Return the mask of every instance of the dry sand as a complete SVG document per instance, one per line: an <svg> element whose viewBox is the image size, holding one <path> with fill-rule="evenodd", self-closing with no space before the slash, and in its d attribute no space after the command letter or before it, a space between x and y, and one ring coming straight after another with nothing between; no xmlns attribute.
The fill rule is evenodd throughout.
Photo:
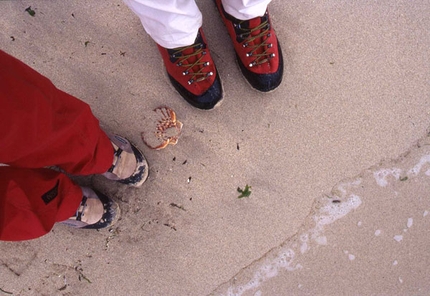
<svg viewBox="0 0 430 296"><path fill-rule="evenodd" d="M0 242L0 294L27 295L385 295L430 295L430 289L430 141L428 135L430 104L430 4L426 1L273 1L270 7L273 22L283 49L285 64L284 82L274 93L262 94L251 89L240 74L229 39L212 1L197 1L204 16L204 28L224 85L225 99L219 108L207 113L193 108L181 99L168 82L156 47L131 11L120 0L36 1L0 1L0 43L2 49L20 59L52 80L56 86L89 103L105 129L127 136L143 149L151 166L149 179L141 188L135 189L109 182L98 176L77 179L80 183L89 184L109 194L120 203L123 218L110 229L99 231L74 230L58 224L47 236L27 242ZM149 150L141 141L142 123L152 109L161 105L171 106L184 126L179 143L160 151ZM250 198L238 199L237 187L253 186ZM36 13L33 18L24 10L30 6Z"/></svg>

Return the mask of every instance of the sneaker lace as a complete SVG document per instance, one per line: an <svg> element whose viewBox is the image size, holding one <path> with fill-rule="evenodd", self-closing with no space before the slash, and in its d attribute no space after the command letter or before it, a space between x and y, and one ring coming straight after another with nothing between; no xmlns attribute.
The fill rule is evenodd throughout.
<svg viewBox="0 0 430 296"><path fill-rule="evenodd" d="M176 65L184 68L183 75L189 75L190 79L188 81L189 86L193 83L204 81L213 75L213 71L205 72L205 67L209 66L210 62L203 60L206 54L207 54L202 43L197 43L192 45L178 48L171 54L171 58L178 58Z"/></svg>
<svg viewBox="0 0 430 296"><path fill-rule="evenodd" d="M87 206L86 200L87 202L87 197L85 196L83 196L83 198L80 204L80 205L77 210L75 216L77 221L81 221L81 220L84 215L84 211Z"/></svg>
<svg viewBox="0 0 430 296"><path fill-rule="evenodd" d="M249 21L241 21L233 23L236 30L237 36L240 40L244 40L242 46L251 50L245 54L248 57L255 57L255 59L247 66L252 67L268 62L271 59L275 57L275 53L271 52L271 48L273 47L273 44L268 42L269 37L271 37L270 29L270 25L266 12L266 15L260 18L261 22L260 24L252 28L249 27Z"/></svg>
<svg viewBox="0 0 430 296"><path fill-rule="evenodd" d="M113 143L111 142L114 148L114 158L112 166L109 168L107 172L113 173L113 171L117 166L119 163L123 150Z"/></svg>

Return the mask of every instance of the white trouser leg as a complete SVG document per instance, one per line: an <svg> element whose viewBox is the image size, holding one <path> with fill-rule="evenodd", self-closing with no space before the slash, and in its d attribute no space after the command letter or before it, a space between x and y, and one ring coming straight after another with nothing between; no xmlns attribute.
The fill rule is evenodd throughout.
<svg viewBox="0 0 430 296"><path fill-rule="evenodd" d="M163 47L168 48L173 48L185 46L193 44L197 35L198 30L202 25L202 15L194 0L123 0L126 4L140 19L145 30L152 38L157 43ZM271 0L222 0L225 11L238 19L245 20L260 16L264 14Z"/></svg>
<svg viewBox="0 0 430 296"><path fill-rule="evenodd" d="M202 15L194 0L123 0L127 5L140 19L145 30L152 38L156 43L166 48L173 48L187 46L193 44L197 35L199 29L202 25Z"/></svg>
<svg viewBox="0 0 430 296"><path fill-rule="evenodd" d="M222 0L223 7L227 13L240 20L248 20L257 17L263 16L266 10L268 5L272 0Z"/></svg>

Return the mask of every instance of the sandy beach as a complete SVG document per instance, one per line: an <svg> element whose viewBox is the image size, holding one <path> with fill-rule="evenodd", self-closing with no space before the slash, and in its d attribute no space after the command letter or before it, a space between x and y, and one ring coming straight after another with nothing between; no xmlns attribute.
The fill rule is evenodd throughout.
<svg viewBox="0 0 430 296"><path fill-rule="evenodd" d="M187 104L170 84L155 43L145 33L138 19L121 0L36 1L0 1L0 47L50 79L59 88L88 103L104 129L126 136L142 149L150 165L150 177L140 189L132 188L109 181L100 176L77 177L76 183L92 186L115 198L121 209L121 220L110 228L98 231L72 229L58 224L50 233L35 240L20 242L0 242L0 295L373 295L430 295L430 147L430 4L426 1L288 1L274 0L268 8L282 48L285 65L282 85L272 93L260 93L252 89L241 75L228 34L212 1L196 1L204 17L203 28L223 83L225 97L221 105L212 111L201 111ZM154 108L166 105L173 109L184 126L178 143L159 151L149 149L141 140L142 124ZM251 196L238 199L237 187L251 186ZM32 17L25 9L29 7L36 13Z"/></svg>

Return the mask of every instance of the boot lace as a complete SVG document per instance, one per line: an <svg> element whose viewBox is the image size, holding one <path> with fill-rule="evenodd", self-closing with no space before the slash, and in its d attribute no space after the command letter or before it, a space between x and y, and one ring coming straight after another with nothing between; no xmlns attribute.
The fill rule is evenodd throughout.
<svg viewBox="0 0 430 296"><path fill-rule="evenodd" d="M233 22L237 36L237 38L243 42L242 46L245 48L249 48L249 50L246 54L247 57L255 57L255 59L247 66L252 67L268 62L271 59L275 57L275 53L271 52L271 48L273 47L273 44L268 42L269 38L271 37L270 28L270 24L266 12L265 16L261 17L261 23L257 26L249 29L249 21L243 21Z"/></svg>
<svg viewBox="0 0 430 296"><path fill-rule="evenodd" d="M190 85L193 83L204 81L214 74L212 71L206 72L204 68L210 65L210 61L204 61L204 57L205 57L207 53L204 49L204 45L201 43L197 43L192 45L178 48L174 49L173 53L171 54L171 58L178 59L176 65L185 69L181 74L190 76L188 83Z"/></svg>

